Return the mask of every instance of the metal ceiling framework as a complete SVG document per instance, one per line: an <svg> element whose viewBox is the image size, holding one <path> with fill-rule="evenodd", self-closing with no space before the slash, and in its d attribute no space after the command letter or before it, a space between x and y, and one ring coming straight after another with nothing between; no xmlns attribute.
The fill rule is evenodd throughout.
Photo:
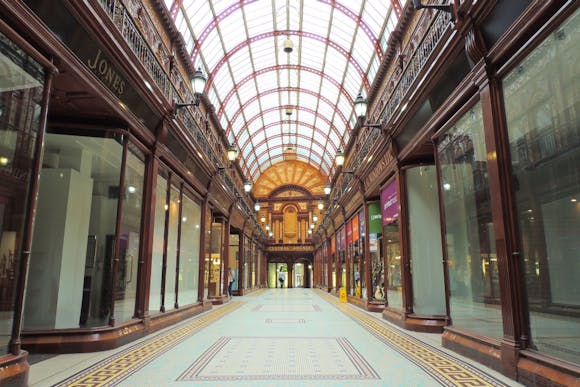
<svg viewBox="0 0 580 387"><path fill-rule="evenodd" d="M270 166L284 159L285 152L291 147L297 159L307 162L330 177L335 172L334 159L337 149L346 147L356 120L353 109L353 98L360 92L367 93L379 67L389 37L398 21L404 0L348 0L343 3L335 0L164 0L177 28L182 34L194 66L199 67L209 76L205 91L210 102L217 107L217 117L230 142L240 150L242 172L253 181ZM283 40L292 39L293 50L289 53L283 49Z"/></svg>

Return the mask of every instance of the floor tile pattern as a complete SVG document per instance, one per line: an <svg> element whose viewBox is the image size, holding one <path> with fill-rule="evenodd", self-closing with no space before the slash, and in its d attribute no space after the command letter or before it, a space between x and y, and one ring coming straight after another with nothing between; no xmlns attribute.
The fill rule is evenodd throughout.
<svg viewBox="0 0 580 387"><path fill-rule="evenodd" d="M276 304L270 305L259 304L253 308L251 312L288 312L292 313L301 312L319 312L321 311L320 307L316 304L312 304L308 305L300 304L294 305L290 304L278 305Z"/></svg>
<svg viewBox="0 0 580 387"><path fill-rule="evenodd" d="M242 306L244 302L231 302L219 308L210 311L197 318L181 324L166 332L158 334L143 342L130 347L119 353L106 359L59 383L54 387L75 386L110 386L115 385L146 365L154 359L171 349L177 344L214 322Z"/></svg>
<svg viewBox="0 0 580 387"><path fill-rule="evenodd" d="M269 337L222 337L206 351L179 377L176 381L223 381L246 380L310 380L323 379L340 380L377 379L378 375L346 338L340 337L333 338L325 337ZM239 355L244 352L244 356Z"/></svg>
<svg viewBox="0 0 580 387"><path fill-rule="evenodd" d="M445 386L505 386L503 383L462 361L437 349L419 341L403 332L399 332L365 313L345 304L341 303L335 298L322 291L317 291L321 296L362 326L386 344L397 351L431 375Z"/></svg>

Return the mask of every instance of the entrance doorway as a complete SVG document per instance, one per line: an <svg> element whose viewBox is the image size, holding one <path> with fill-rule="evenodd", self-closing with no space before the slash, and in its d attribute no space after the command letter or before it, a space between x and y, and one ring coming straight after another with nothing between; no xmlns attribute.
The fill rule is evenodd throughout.
<svg viewBox="0 0 580 387"><path fill-rule="evenodd" d="M268 288L288 288L288 267L286 263L268 263Z"/></svg>

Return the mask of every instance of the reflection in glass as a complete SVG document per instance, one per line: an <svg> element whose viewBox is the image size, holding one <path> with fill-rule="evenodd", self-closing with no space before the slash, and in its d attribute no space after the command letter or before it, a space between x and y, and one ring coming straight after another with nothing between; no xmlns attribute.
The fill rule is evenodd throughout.
<svg viewBox="0 0 580 387"><path fill-rule="evenodd" d="M198 301L198 294L199 258L201 209L200 205L191 199L186 194L183 197L182 219L180 244L180 266L178 279L179 301L180 306L191 304Z"/></svg>
<svg viewBox="0 0 580 387"><path fill-rule="evenodd" d="M178 244L178 234L180 208L180 189L172 179L172 182L170 192L169 213L169 217L167 235L167 258L165 278L165 286L164 309L167 310L171 310L175 308L176 300L175 286L176 282L176 271Z"/></svg>
<svg viewBox="0 0 580 387"><path fill-rule="evenodd" d="M90 327L107 325L111 310L112 290L112 275L111 270L115 247L114 243L118 200L120 193L119 184L123 146L116 138L78 136L47 133L45 137L45 147L42 170L40 175L38 199L24 313L24 329L44 329ZM130 241L126 238L122 242L126 253L130 243L138 243L138 239Z"/></svg>
<svg viewBox="0 0 580 387"><path fill-rule="evenodd" d="M520 257L527 287L532 347L547 354L576 363L580 363L580 220L580 118L580 49L579 45L580 15L578 11L537 48L503 82L511 157L515 186L520 239Z"/></svg>
<svg viewBox="0 0 580 387"><path fill-rule="evenodd" d="M161 287L164 243L165 223L166 214L168 214L169 209L169 205L166 200L167 192L167 180L160 174L157 178L155 213L154 224L154 233L150 283L149 312L153 314L161 311Z"/></svg>
<svg viewBox="0 0 580 387"><path fill-rule="evenodd" d="M442 197L445 215L450 295L450 307L453 325L493 338L501 338L503 332L501 314L497 260L491 210L489 187L481 105L479 102L438 140L437 149L439 155L442 184Z"/></svg>
<svg viewBox="0 0 580 387"><path fill-rule="evenodd" d="M121 227L119 233L119 259L117 265L117 275L115 287L115 322L121 322L131 319L134 314L136 296L141 224L144 174L144 155L130 143L127 157L125 175L125 187L126 191L124 195L123 213L121 219Z"/></svg>
<svg viewBox="0 0 580 387"><path fill-rule="evenodd" d="M223 227L222 223L216 223L218 222L212 224L211 233L211 252L210 258L206 263L207 268L206 273L207 279L209 286L209 297L216 297L221 295L223 289L222 272L221 267L222 269L221 249L223 238Z"/></svg>
<svg viewBox="0 0 580 387"><path fill-rule="evenodd" d="M407 188L408 204L408 224L410 244L410 258L413 287L413 312L417 314L430 315L446 315L444 280L442 258L441 231L436 170L435 166L428 165L410 168L405 171Z"/></svg>
<svg viewBox="0 0 580 387"><path fill-rule="evenodd" d="M369 236L370 256L371 266L371 273L372 291L371 289L372 300L377 301L385 301L384 282L384 268L382 250L382 238L377 237L382 234L371 233Z"/></svg>
<svg viewBox="0 0 580 387"><path fill-rule="evenodd" d="M20 261L29 187L35 154L37 136L40 129L40 121L44 75L41 67L0 33L0 61L1 65L0 78L0 183L1 190L0 197L0 355L6 353L11 334L16 295L16 285L19 274Z"/></svg>
<svg viewBox="0 0 580 387"><path fill-rule="evenodd" d="M234 281L232 285L232 291L237 291L238 289L239 254L239 240L240 238L238 234L230 234L229 239L229 265L230 270L233 270L233 279ZM272 282L269 283L272 284Z"/></svg>
<svg viewBox="0 0 580 387"><path fill-rule="evenodd" d="M387 265L386 271L387 279L386 284L387 292L386 297L388 306L401 309L403 304L402 299L401 266L401 260L398 219L395 219L394 221L383 227L383 241L385 248L386 265Z"/></svg>

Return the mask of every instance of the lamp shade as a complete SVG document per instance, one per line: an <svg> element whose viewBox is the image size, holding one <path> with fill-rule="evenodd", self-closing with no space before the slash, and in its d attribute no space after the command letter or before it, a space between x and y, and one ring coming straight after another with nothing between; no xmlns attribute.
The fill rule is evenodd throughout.
<svg viewBox="0 0 580 387"><path fill-rule="evenodd" d="M236 160L237 156L237 152L238 153L235 147L232 146L228 148L227 152L227 156L228 160L232 162ZM245 186L244 187L245 189Z"/></svg>
<svg viewBox="0 0 580 387"><path fill-rule="evenodd" d="M340 148L337 153L335 158L336 164L337 166L341 166L343 165L345 161L345 157L344 154Z"/></svg>
<svg viewBox="0 0 580 387"><path fill-rule="evenodd" d="M331 187L330 184L326 184L324 188L324 191L325 195L329 195L331 191Z"/></svg>
<svg viewBox="0 0 580 387"><path fill-rule="evenodd" d="M255 202L254 207L255 211L259 211L261 207L259 202Z"/></svg>
<svg viewBox="0 0 580 387"><path fill-rule="evenodd" d="M324 206L323 202L321 200L318 204L318 208L319 210L323 210ZM326 193L326 189L325 188L325 193L327 194L331 192Z"/></svg>
<svg viewBox="0 0 580 387"><path fill-rule="evenodd" d="M354 102L354 109L357 116L358 117L362 117L366 116L367 109L368 105L366 99L359 93L357 97Z"/></svg>
<svg viewBox="0 0 580 387"><path fill-rule="evenodd" d="M248 180L247 179L244 183L244 190L247 194L248 193L251 191L252 187L252 185L250 181Z"/></svg>
<svg viewBox="0 0 580 387"><path fill-rule="evenodd" d="M319 221L318 220L318 216L317 215L313 215L312 220L315 222Z"/></svg>
<svg viewBox="0 0 580 387"><path fill-rule="evenodd" d="M206 76L205 75L199 67L195 72L192 78L192 82L193 90L195 94L202 94L204 91L207 80Z"/></svg>

